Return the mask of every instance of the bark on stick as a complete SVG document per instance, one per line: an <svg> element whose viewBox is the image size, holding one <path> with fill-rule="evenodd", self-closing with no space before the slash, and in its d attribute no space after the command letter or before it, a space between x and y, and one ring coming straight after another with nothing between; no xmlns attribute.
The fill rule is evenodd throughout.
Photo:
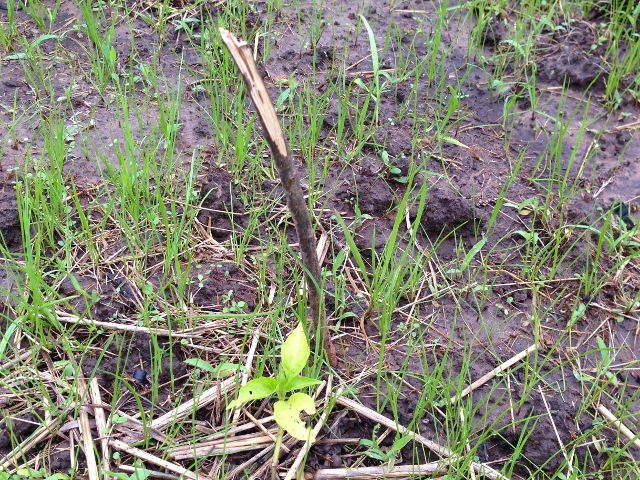
<svg viewBox="0 0 640 480"><path fill-rule="evenodd" d="M243 41L239 41L224 28L219 29L223 41L229 50L247 86L249 94L257 110L279 174L285 194L287 204L292 216L298 237L303 263L305 270L307 294L312 317L312 328L319 325L321 329L321 339L333 367L337 362L336 352L331 342L321 301L321 271L316 252L316 242L308 208L302 190L297 171L290 156L281 126L270 98L247 43Z"/></svg>

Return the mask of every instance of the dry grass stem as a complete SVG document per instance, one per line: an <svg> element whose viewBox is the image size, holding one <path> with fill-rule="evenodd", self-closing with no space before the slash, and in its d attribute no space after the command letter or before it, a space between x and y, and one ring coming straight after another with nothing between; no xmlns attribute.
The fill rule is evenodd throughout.
<svg viewBox="0 0 640 480"><path fill-rule="evenodd" d="M59 419L57 418L48 418L45 422L45 424L39 427L31 436L31 437L24 441L6 455L4 458L0 459L0 472L8 470L12 464L17 468L19 465L19 457L26 454L35 445L52 436L55 432L55 427L59 424ZM65 417L68 412L60 412L61 417Z"/></svg>
<svg viewBox="0 0 640 480"><path fill-rule="evenodd" d="M56 314L59 321L64 323L75 324L86 324L84 325L99 327L108 330L115 330L131 332L142 332L159 336L181 338L201 338L200 336L189 333L176 332L165 329L156 328L152 329L135 325L136 321L131 319L131 325L118 324L110 322L104 322L92 320L88 318L83 318L61 311L57 311Z"/></svg>
<svg viewBox="0 0 640 480"><path fill-rule="evenodd" d="M171 456L180 456L193 451L194 448L198 448L203 449L213 447L222 448L226 446L233 446L233 447L249 445L256 442L261 443L266 443L265 437L266 439L275 432L277 432L277 428L268 429L264 434L256 432L235 437L223 437L213 440L210 439L199 443L195 445L185 445L173 448L171 452Z"/></svg>
<svg viewBox="0 0 640 480"><path fill-rule="evenodd" d="M451 397L450 403L454 403L459 399L464 397L488 381L509 368L519 361L527 356L536 349L536 345L534 344L505 362L490 372L486 374L459 393Z"/></svg>
<svg viewBox="0 0 640 480"><path fill-rule="evenodd" d="M89 385L89 390L91 401L94 406L94 414L95 422L101 449L102 457L101 463L103 471L107 471L111 470L110 461L111 456L106 433L107 423L104 410L101 406L103 404L97 378L93 378ZM106 480L110 477L104 473L102 477Z"/></svg>
<svg viewBox="0 0 640 480"><path fill-rule="evenodd" d="M149 478L155 478L163 480L181 480L180 476L170 474L163 472L156 471L145 469L149 475ZM119 465L118 469L124 472L131 473L135 473L137 468L127 465Z"/></svg>
<svg viewBox="0 0 640 480"><path fill-rule="evenodd" d="M20 365L21 362L25 362L30 359L32 355L32 351L27 351L14 358L6 362L0 366L0 371L5 370L11 368L15 368Z"/></svg>
<svg viewBox="0 0 640 480"><path fill-rule="evenodd" d="M225 432L221 432L216 434L209 438L209 441L212 441L216 439L220 439L234 434L254 428L254 424L248 421L247 423L234 427ZM270 422L274 421L274 416L273 415L256 420L257 422L263 425Z"/></svg>
<svg viewBox="0 0 640 480"><path fill-rule="evenodd" d="M81 408L79 412L79 430L86 461L89 480L99 480L100 477L96 460L94 447L95 445L92 436L89 415L86 409ZM87 391L87 387L83 377L78 375L77 379L78 385L78 394L80 398L84 398Z"/></svg>
<svg viewBox="0 0 640 480"><path fill-rule="evenodd" d="M624 424L609 410L603 405L599 405L597 409L601 414L620 430L621 433L638 448L640 448L640 439L638 438L638 434L635 434Z"/></svg>
<svg viewBox="0 0 640 480"><path fill-rule="evenodd" d="M200 395L184 403L154 420L151 425L152 429L164 430L171 423L179 421L196 410L204 407L230 393L235 388L236 380L234 376L217 384L205 391Z"/></svg>
<svg viewBox="0 0 640 480"><path fill-rule="evenodd" d="M405 427L397 424L392 420L350 399L343 397L339 397L336 402L355 411L355 412L399 433L410 436L413 440L420 443L426 447L442 456L455 460L457 456L449 449L433 442L420 435L409 430ZM472 467L477 474L483 474L492 480L507 480L507 478L495 470L485 465L473 462Z"/></svg>
<svg viewBox="0 0 640 480"><path fill-rule="evenodd" d="M467 437L465 444L465 448L464 446L467 456L471 451L471 447ZM470 467L469 470L469 474L470 480L476 480L476 476L474 471L472 467ZM465 419L464 409L460 408L460 420L463 425L465 421Z"/></svg>
<svg viewBox="0 0 640 480"><path fill-rule="evenodd" d="M149 435L156 440L164 443L168 441L167 436L158 430L160 429L151 428L147 425L146 429L141 421L127 413L119 410L113 413L128 420L123 423L116 423L110 422L115 430L124 435L129 443L133 443L144 439L145 435Z"/></svg>
<svg viewBox="0 0 640 480"><path fill-rule="evenodd" d="M243 408L242 411L257 428L267 435L271 437L272 441L276 442L277 440L275 436L268 430L247 410ZM288 451L285 452L288 453ZM276 431L277 433L277 428Z"/></svg>
<svg viewBox="0 0 640 480"><path fill-rule="evenodd" d="M538 386L538 390L540 394L548 414L553 429L562 452L567 462L568 468L568 474L570 478L573 472L572 457L571 460L567 454L566 449L563 443L559 434L550 409L545 396L540 386Z"/></svg>
<svg viewBox="0 0 640 480"><path fill-rule="evenodd" d="M242 379L241 377L240 387L244 386L248 381L252 370L251 366L253 362L253 360L258 344L260 336L260 332L256 331L253 337L251 345L248 353L246 358L245 365L246 371L242 373ZM233 415L232 423L237 423L241 412L239 409L236 409Z"/></svg>
<svg viewBox="0 0 640 480"><path fill-rule="evenodd" d="M184 477L191 480L202 480L203 476L199 476L179 465L167 461L135 447L132 447L122 441L115 439L109 440L109 445L118 450L125 452L142 460L164 468Z"/></svg>
<svg viewBox="0 0 640 480"><path fill-rule="evenodd" d="M420 465L408 465L396 466L389 468L385 466L367 467L352 468L322 469L317 470L313 476L313 480L348 479L365 479L388 478L406 478L428 476L443 474L448 471L448 465L444 462L432 462L432 463Z"/></svg>
<svg viewBox="0 0 640 480"><path fill-rule="evenodd" d="M209 444L211 442L204 442L207 444L198 444L189 446L187 450L177 449L172 451L171 456L176 461L193 459L198 457L202 457L210 455L225 455L262 448L264 444L272 442L272 435L252 435L248 438L244 438L240 440L233 439L232 441L220 442Z"/></svg>
<svg viewBox="0 0 640 480"><path fill-rule="evenodd" d="M225 475L225 479L234 479L240 475L240 474L244 473L246 469L260 461L268 462L267 458L270 457L275 447L275 443L272 443L261 451L233 469ZM283 442L283 448L285 445ZM269 465L270 469L270 464L266 463Z"/></svg>

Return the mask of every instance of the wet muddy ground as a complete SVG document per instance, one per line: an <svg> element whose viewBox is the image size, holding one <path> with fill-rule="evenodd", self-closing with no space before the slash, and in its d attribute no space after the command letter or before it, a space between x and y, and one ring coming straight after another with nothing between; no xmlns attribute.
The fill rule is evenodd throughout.
<svg viewBox="0 0 640 480"><path fill-rule="evenodd" d="M444 265L456 259L461 243L468 249L486 235L488 245L523 243L507 233L531 228L532 215L503 205L494 219L496 203L502 197L516 206L529 197L546 195L544 180L556 167L547 149L560 111L568 129L557 153L563 174L581 187L545 225L534 225L541 237L566 224L603 225L597 218L619 200L629 204L631 219L640 193L640 141L636 135L640 109L632 98L625 98L612 116L596 101L603 96L607 73L597 58L604 46L588 53L583 46L595 44L595 19L584 18L563 34L544 36L538 66L536 108L524 95L508 120L503 115L506 97L514 92L492 93L484 71L474 66L464 84L454 126L446 135L456 140L435 145L427 125L438 122L439 108L428 78L395 84L379 100L379 118L385 119L355 160L346 162L352 142L330 147L341 115L338 98L330 96L318 126L318 148L305 158L299 148L292 151L307 190L319 192L314 213L318 228L331 233L331 247L322 265L330 271L334 256L347 242L336 227L335 212L348 219L359 218L355 241L360 253L384 252L407 186L402 179L419 164L414 185L430 184L416 241L426 249L437 243L437 261ZM471 432L484 432L476 451L480 461L498 468L518 450L520 456L511 478L528 478L539 468L551 475L564 461L558 442L568 445L592 428L594 413L583 408L584 384L572 374L571 356L597 347L597 334L619 347L615 363L637 362L638 313L616 318L610 312L619 294L612 283L595 292L579 292L570 286L587 261L583 255L588 239L572 245L557 277L569 279L534 293L515 257L490 252L487 302L469 286L478 280L460 277L450 282L452 292L414 307L429 328L411 328L402 312L393 316L383 369L412 371L404 383L390 382L378 393L375 378L379 362L379 331L375 316L360 323L368 304L358 294L363 285L353 280L335 299L336 285L328 281L326 300L340 350L339 374L344 378L360 377L357 398L366 406L378 410L378 395L397 399L398 424L413 423L417 404L423 405L427 369L442 365L445 378L454 378L470 362L468 384L537 341L538 353L528 358L531 369L519 368L511 378L508 396L504 384L486 384L472 394L475 418ZM217 149L213 124L204 112L212 107L208 97L190 86L206 77L199 53L182 35L167 36L159 62L168 84L175 85L180 74L183 98L176 147L187 163L195 150L203 162L197 185L203 199L196 221L213 240L227 248L195 250L199 266L188 273L196 285L189 305L207 312L225 312L239 303L250 312L265 298L248 257L259 250L269 216L282 211L282 193L277 181L261 179L252 184L234 182L232 153ZM415 41L416 30L433 36L428 20L437 7L428 2L419 12L412 3L368 5L329 3L323 13L331 24L317 40L316 51L298 37L296 11L285 9L274 24L279 33L262 72L274 100L280 93L278 79L313 85L318 96L346 77L336 64L353 65L346 78L366 78L373 67L366 37L353 38L356 15L364 10L375 26L378 44L384 44L385 23L391 18L405 38L393 49L414 48L418 56L430 55L427 43ZM143 405L159 415L172 405L175 390L190 377L191 367L182 362L190 355L174 338L160 337L155 344L148 334L119 332L96 342L93 332L79 328L74 332L104 347L103 353L75 359L86 376L95 375L106 393L122 396L121 409L135 412L138 406L120 382L114 392L113 378L125 375L131 385L134 369L145 369L161 387L156 402ZM45 118L36 112L38 102L18 60L2 59L0 98L6 115L0 130L3 140L0 198L0 227L5 243L17 252L22 240L15 190L16 166L22 166L27 150L34 154L45 148L37 134ZM115 160L105 145L122 136L114 109L83 79L76 77L71 119L79 132L103 152L99 162L77 144L65 168L90 201L93 187L102 182L103 163ZM112 264L53 286L63 297L75 295L80 289L97 295L72 299L66 309L102 322L119 322L119 316L135 315L144 299L120 264ZM470 62L466 41L470 27L454 17L440 48L452 50L434 82L457 87ZM136 32L133 50L125 23L120 26L116 50L121 63L148 62L159 41L151 27L140 19L131 22ZM4 455L34 430L35 414L12 415L12 399L0 400L4 421L0 427L0 454ZM325 438L371 438L375 423L356 414L337 410L329 417ZM354 465L354 446L321 441L309 454L307 470ZM263 225L253 230L240 262L228 245L235 232L250 231L246 190L258 192L266 205ZM72 75L64 63L54 62L60 48L47 41L41 43L56 95L64 96ZM450 420L442 417L436 401L412 428L439 444ZM631 397L640 386L638 369L617 370L618 388L610 387L612 396ZM575 447L575 457L595 471L607 462L608 454L583 441ZM489 23L483 37L485 55L493 54L508 34L500 18ZM570 319L576 295L587 295L586 310L569 337L556 344L559 334ZM436 455L409 443L396 465L438 460ZM65 51L84 59L86 39L71 31L60 43ZM79 15L74 3L63 1L56 22L62 27ZM312 162L327 164L327 181L316 185L307 175ZM534 333L530 316L532 305L550 307L539 331ZM248 24L263 22L270 14L264 2L253 2ZM527 374L540 371L548 390L528 389ZM52 452L51 471L66 471L69 457ZM19 26L29 39L36 37L25 11L18 11ZM8 269L2 273L3 290L14 293L19 284ZM10 133L6 128L9 109L27 113ZM211 335L205 345L211 352L226 351L225 340ZM400 312L426 292L402 294L397 306ZM199 412L200 420L216 425L221 413L212 409ZM591 99L587 131L580 135L587 89ZM411 341L433 346L422 356L412 356ZM231 469L252 456L252 452L227 457ZM608 428L599 440L616 446L617 431ZM410 193L409 221L417 217L417 198ZM596 367L598 355L583 357L585 372ZM629 295L640 290L639 275L629 277ZM516 163L522 163L506 194L502 192ZM397 51L387 53L384 68L393 68ZM348 111L347 130L355 128L357 112ZM341 58L340 42L349 42L348 58ZM393 419L392 405L383 403L381 413ZM271 165L269 155L255 155L266 169ZM312 6L302 5L302 17L312 15ZM427 124L416 126L416 109ZM118 250L119 238L104 248ZM214 460L206 460L203 471L213 468ZM425 269L425 277L444 273ZM638 459L639 451L632 446L629 454ZM136 385L144 400L146 386ZM443 391L441 401L457 392ZM369 457L363 465L380 464ZM53 445L62 452L69 444ZM389 447L393 434L381 443ZM152 113L144 121L154 124ZM296 121L286 114L284 123ZM385 391L395 384L398 392Z"/></svg>

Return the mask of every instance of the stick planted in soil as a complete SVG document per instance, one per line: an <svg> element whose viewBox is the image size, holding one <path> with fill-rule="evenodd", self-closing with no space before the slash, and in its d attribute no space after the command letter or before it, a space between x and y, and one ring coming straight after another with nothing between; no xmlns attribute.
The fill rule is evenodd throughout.
<svg viewBox="0 0 640 480"><path fill-rule="evenodd" d="M227 30L220 28L219 30L223 41L229 50L247 86L251 98L257 110L279 174L296 230L302 255L302 262L305 268L306 286L312 321L310 333L316 325L320 327L321 335L320 342L324 347L332 366L337 365L337 355L329 334L321 300L321 272L316 251L316 242L308 207L305 201L297 171L289 154L283 132L274 108L247 43L243 41L239 41Z"/></svg>

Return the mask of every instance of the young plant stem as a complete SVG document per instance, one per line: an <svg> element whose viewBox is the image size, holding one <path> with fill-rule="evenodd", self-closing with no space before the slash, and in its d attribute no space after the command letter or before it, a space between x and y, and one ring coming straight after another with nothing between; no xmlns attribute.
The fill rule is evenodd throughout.
<svg viewBox="0 0 640 480"><path fill-rule="evenodd" d="M277 472L277 468L279 463L279 459L282 441L284 430L280 425L278 428L278 432L272 460L271 469L271 479L274 480L278 479Z"/></svg>
<svg viewBox="0 0 640 480"><path fill-rule="evenodd" d="M324 348L333 367L337 364L337 356L335 348L331 342L321 299L322 275L316 252L316 242L308 207L305 201L297 170L288 151L284 135L274 108L247 43L236 39L227 30L220 28L220 33L223 41L229 50L246 84L251 98L257 110L278 171L297 233L305 272L307 293L312 322L309 332L319 326L321 334L320 343Z"/></svg>

